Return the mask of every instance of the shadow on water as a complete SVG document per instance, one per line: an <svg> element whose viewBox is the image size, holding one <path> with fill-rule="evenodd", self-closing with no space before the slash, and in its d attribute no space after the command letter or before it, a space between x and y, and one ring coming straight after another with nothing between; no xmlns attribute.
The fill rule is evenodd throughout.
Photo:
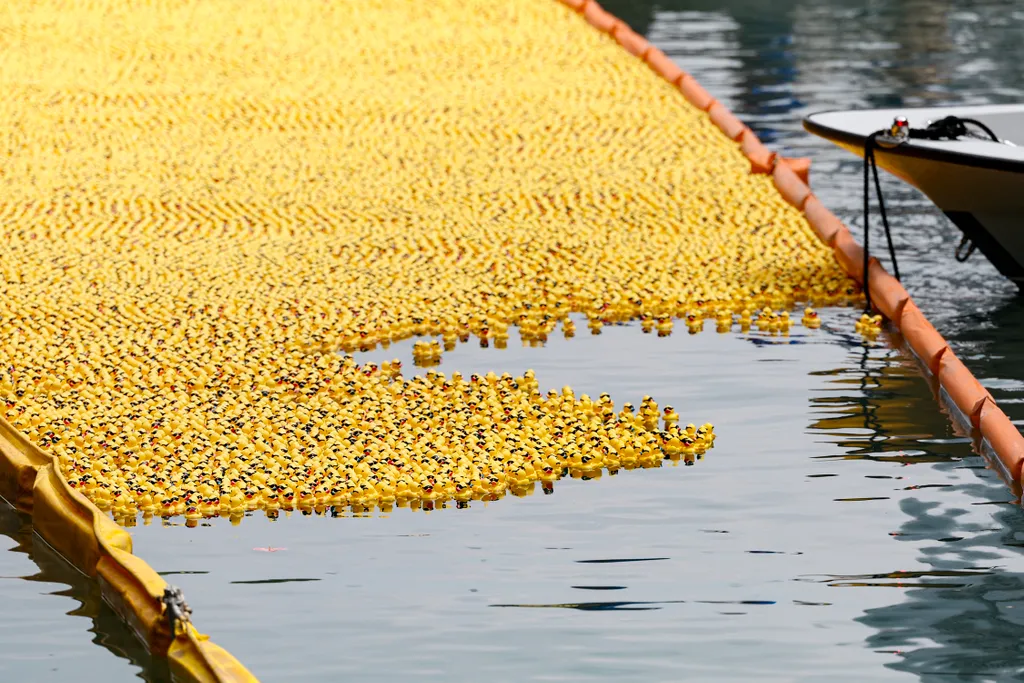
<svg viewBox="0 0 1024 683"><path fill-rule="evenodd" d="M117 614L103 601L98 584L71 566L35 534L29 520L15 510L4 500L0 498L0 532L18 544L9 551L26 554L38 567L38 573L20 577L25 581L49 584L64 584L66 588L53 591L53 595L69 597L80 604L67 615L89 618L92 622L88 630L93 634L92 641L138 668L137 676L150 683L168 683L172 680L165 660L152 657Z"/></svg>
<svg viewBox="0 0 1024 683"><path fill-rule="evenodd" d="M1024 337L1024 297L1009 298L998 308L992 311L972 310L965 312L947 338L955 347L959 356L968 364L1004 410L1019 426L1024 425L1024 379L1021 372L1021 341Z"/></svg>
<svg viewBox="0 0 1024 683"><path fill-rule="evenodd" d="M1001 563L1024 547L1024 514L1003 482L970 449L969 440L955 436L946 417L935 409L935 399L913 363L890 349L867 348L851 351L859 362L822 374L834 376L825 395L811 398L812 410L821 416L811 427L830 436L845 453L830 457L836 461L864 460L902 464L907 467L922 463L953 476L955 470L972 470L971 475L950 484L901 487L907 494L898 501L904 521L890 534L895 542L915 543L922 563L932 569L912 571L894 570L858 575L802 576L797 581L816 581L840 589L893 588L904 591L902 602L866 610L857 620L876 631L865 640L873 651L898 655L885 666L919 676L924 681L1018 679L1024 671L1024 644L1019 637L1024 623L1024 575L1001 570ZM968 513L967 506L984 506L991 516ZM951 490L960 494L953 503L942 499ZM1015 304L1007 314L1014 320L1019 313Z"/></svg>
<svg viewBox="0 0 1024 683"><path fill-rule="evenodd" d="M799 1L768 4L751 0L662 0L656 3L606 0L604 4L673 58L774 147L788 154L810 154L819 170L812 173L815 193L858 233L860 161L803 132L799 120L809 112L830 109L1020 102L1024 97L1024 44L1018 38L1024 11L1016 0ZM883 587L905 591L901 603L866 610L858 620L876 631L866 639L870 648L899 654L891 668L918 675L922 680L1016 680L1024 676L1024 646L1020 638L1024 615L1024 576L1000 568L1024 547L1024 515L1003 483L970 449L966 439L954 433L918 372L893 353L861 352L848 367L829 372L834 387L811 400L819 419L812 425L837 446L837 454L821 456L839 471L847 461L926 466L950 476L956 484L901 486L898 508L904 519L891 534L894 542L912 543L929 571L914 574L893 570L870 575L805 578L852 590ZM886 180L886 197L893 197L897 246L908 290L1017 425L1024 424L1024 382L1021 340L1024 329L1024 301L979 258L959 266L949 256L960 235L924 197L894 181Z"/></svg>
<svg viewBox="0 0 1024 683"><path fill-rule="evenodd" d="M754 0L736 0L726 3L709 0L650 2L631 2L627 0L606 0L602 5L629 24L636 31L647 36L671 56L681 50L685 51L687 42L697 49L715 46L724 38L730 45L728 57L732 79L728 104L738 113L755 112L785 113L800 105L793 95L779 97L780 93L792 90L788 85L797 71L789 45L794 30L793 19L799 3L794 0L782 0L772 3L771 11L765 12L765 3ZM764 121L759 127L752 121L759 136L766 142L773 142L778 136L773 127ZM722 18L709 33L707 18L716 16Z"/></svg>
<svg viewBox="0 0 1024 683"><path fill-rule="evenodd" d="M884 107L906 105L920 106L958 101L1013 101L1024 86L1024 73L1017 66L1022 47L1011 27L1020 20L1016 0L904 0L899 2L791 0L767 3L756 0L667 0L657 1L605 0L602 5L672 56L691 57L689 52L706 48L708 39L716 41L715 58L722 61L732 80L727 103L768 142L777 136L767 120L818 100L861 98L857 106ZM789 117L782 126L791 131L799 121ZM698 75L688 59L680 59L682 67ZM701 79L717 98L716 83ZM845 87L841 94L834 87Z"/></svg>
<svg viewBox="0 0 1024 683"><path fill-rule="evenodd" d="M961 571L960 577L970 578L962 583L907 590L904 602L867 611L857 620L877 631L866 640L872 649L899 653L900 659L888 666L916 674L925 681L972 680L1018 680L1024 671L1024 643L1020 636L1024 621L1024 578L1019 573L1005 572L995 566L987 571ZM1007 505L992 516L995 529L986 532L964 533L953 510L936 515L936 505L911 498L902 501L901 510L908 518L896 540L913 542L925 534L957 539L954 543L922 548L922 561L937 568L931 575L938 575L947 567L967 567L997 561L1000 556L992 550L999 547L1019 548L1024 537L1024 516L1016 505ZM996 486L971 484L979 496L1000 496Z"/></svg>

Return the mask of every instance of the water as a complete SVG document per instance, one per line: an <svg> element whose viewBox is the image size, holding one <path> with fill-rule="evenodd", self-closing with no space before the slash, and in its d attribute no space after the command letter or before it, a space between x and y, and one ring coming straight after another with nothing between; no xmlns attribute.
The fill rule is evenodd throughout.
<svg viewBox="0 0 1024 683"><path fill-rule="evenodd" d="M812 112L836 109L1020 102L1024 93L1024 47L1018 39L1024 9L1015 0L909 0L885 2L781 2L768 5L753 0L640 2L613 0L604 4L676 60L753 129L767 145L788 156L812 157L811 185L815 192L862 240L862 160L802 130L801 119ZM918 191L883 173L883 186L905 287L958 354L1018 424L1024 424L1024 350L1018 342L1024 331L1024 299L980 254L959 265L952 256L962 234ZM883 244L876 216L873 244Z"/></svg>
<svg viewBox="0 0 1024 683"><path fill-rule="evenodd" d="M544 389L570 383L579 393L609 391L618 404L648 394L676 406L684 421L714 421L721 438L697 466L625 472L595 481L558 481L554 493L453 509L360 516L249 518L237 527L219 519L194 529L157 523L131 529L138 553L185 590L199 625L266 681L363 679L585 681L747 680L1004 680L1022 675L1024 658L1018 635L1024 616L1024 516L1005 485L952 429L914 365L883 343L864 346L852 336L850 311L825 311L823 330L782 339L753 334L644 336L636 326L606 328L601 336L552 341L544 349L485 350L465 345L446 357L443 370L518 372L533 366ZM860 161L803 132L798 120L811 111L835 108L1014 101L1024 93L1018 10L1013 2L757 2L753 0L620 2L605 4L662 47L778 150L813 157L812 185L822 199L859 234ZM980 254L962 266L951 257L960 234L925 198L895 181L885 182L906 287L1017 424L1024 424L1023 304ZM95 588L34 542L25 520L8 511L0 515L14 552L0 554L4 604L21 601L26 620L7 623L0 680L66 680L72 656L79 680L161 679L161 674L97 598ZM399 357L411 368L407 342L367 358ZM69 609L92 622L64 617Z"/></svg>
<svg viewBox="0 0 1024 683"><path fill-rule="evenodd" d="M0 659L0 681L63 682L71 680L127 680L140 671L148 681L161 682L170 680L164 660L153 660L120 618L103 602L98 585L73 568L33 533L29 519L0 500L0 543L6 552L0 552L0 601L4 606L5 619L0 622L0 639L3 655Z"/></svg>

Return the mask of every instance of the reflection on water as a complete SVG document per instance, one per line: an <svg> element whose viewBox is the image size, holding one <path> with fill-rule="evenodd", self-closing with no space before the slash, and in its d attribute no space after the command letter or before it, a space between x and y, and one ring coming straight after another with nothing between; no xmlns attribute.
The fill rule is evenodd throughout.
<svg viewBox="0 0 1024 683"><path fill-rule="evenodd" d="M925 681L944 680L1017 680L1024 669L1024 651L1019 636L1024 617L1024 585L1018 556L1009 563L1005 548L1018 553L1024 533L1024 519L1017 504L1006 505L1000 510L979 515L963 506L1004 497L997 479L990 474L982 480L970 479L957 487L971 502L960 501L960 505L943 505L940 500L911 498L902 499L899 508L905 520L893 538L899 542L919 544L920 562L933 568L916 572L903 571L873 576L828 577L831 586L891 586L907 588L903 602L867 610L858 620L876 631L866 640L872 649L899 652L899 660L888 666L917 674ZM951 464L937 466L947 471L955 465ZM942 581L943 577L956 577L959 581ZM941 580L906 581L937 577ZM1007 563L1017 569L1010 572ZM877 579L896 579L888 582Z"/></svg>
<svg viewBox="0 0 1024 683"><path fill-rule="evenodd" d="M587 482L560 481L557 495L415 513L403 510L343 518L283 514L273 525L258 517L237 526L215 519L208 528L144 527L133 529L137 551L161 570L174 571L207 629L266 680L365 677L384 659L393 678L425 671L457 681L500 676L526 652L517 680L748 679L770 668L788 681L844 671L850 681L909 676L906 654L915 645L877 646L872 639L888 629L870 617L906 609L905 597L922 593L924 603L1024 568L1018 548L1000 546L987 556L964 556L936 565L931 557L978 541L994 527L992 503L1008 500L1009 494L938 410L932 390L908 361L884 343L863 344L848 332L851 312L830 309L816 333L797 328L789 339L751 334L643 335L637 326L609 326L601 335L551 340L546 348L520 347L514 337L505 351L465 344L443 357L442 371L535 370L544 390L570 382L580 393L606 388L618 404L650 393L699 420L714 419L720 440L699 468L666 467ZM312 638L294 639L286 650L270 652L265 646L277 631L307 635L324 628L349 647L342 654ZM273 629L232 617L254 599L274 614ZM410 343L368 353L364 360L410 359ZM904 511L920 508L943 523L910 524ZM581 599L583 592L613 591L611 600ZM896 614L901 627L914 617ZM467 669L452 669L452 656Z"/></svg>
<svg viewBox="0 0 1024 683"><path fill-rule="evenodd" d="M667 467L588 482L560 481L558 495L429 511L366 512L339 518L282 514L275 524L256 517L236 527L219 518L193 529L169 524L131 528L137 552L183 588L205 629L267 681L425 678L453 680L822 680L1009 680L1024 672L1019 634L1024 608L1024 518L1012 494L952 428L916 369L884 344L863 345L850 332L852 317L832 311L818 334L798 329L785 341L757 335L680 335L658 340L628 326L542 348L476 349L466 346L445 357L442 371L536 371L546 388L570 384L579 392L609 391L619 405L648 393L677 407L686 420L715 422L720 440L699 468ZM741 0L608 0L604 3L672 55L777 148L814 158L813 188L855 231L859 230L860 161L802 132L799 117L826 108L1014 101L1024 93L1024 47L1016 27L1024 15L1010 0L781 1ZM959 232L916 191L885 181L906 286L1013 418L1024 419L1024 303L981 257L961 266L951 256ZM131 643L110 625L89 583L51 576L71 587L104 644L139 664ZM580 601L581 591L613 591L610 601ZM379 357L407 354L399 345ZM249 619L256 604L265 618Z"/></svg>
<svg viewBox="0 0 1024 683"><path fill-rule="evenodd" d="M622 0L609 5L624 15L732 109L764 139L787 155L813 157L812 185L817 195L856 232L861 231L861 162L857 158L803 131L800 120L809 113L831 109L1020 102L1024 97L1024 44L1018 38L1024 10L1016 0L908 0L884 2L802 2L762 3L751 0L671 0L643 5ZM1023 349L1013 343L1024 329L1024 307L1014 286L1001 277L984 258L977 255L964 265L951 258L961 233L919 192L888 176L882 181L906 287L979 378L992 380L994 396L1005 401L1010 417L1024 418L1024 410L1018 408L1024 383ZM1002 388L1007 379L1013 380L1011 390Z"/></svg>
<svg viewBox="0 0 1024 683"><path fill-rule="evenodd" d="M119 617L103 602L98 584L84 576L66 562L34 534L29 521L0 498L0 534L14 543L0 559L4 584L0 589L0 599L4 604L4 621L0 628L5 648L0 664L0 681L106 681L141 679L155 683L171 680L164 660L154 660ZM108 657L97 656L97 648L85 646L79 635L82 622L78 620L69 623L65 615L88 618L92 641L130 665L117 665ZM67 598L78 605L67 611L67 601L48 600L41 596ZM26 575L9 574L15 571L35 571ZM50 638L43 640L38 638L39 633L47 633Z"/></svg>
<svg viewBox="0 0 1024 683"><path fill-rule="evenodd" d="M797 580L820 582L834 588L898 588L904 599L889 605L867 609L857 621L875 629L866 641L876 652L899 655L888 667L917 674L924 680L996 680L1015 678L1024 668L1024 649L1020 645L1015 609L1024 610L1024 579L1020 576L1021 558L1014 549L1018 533L1024 538L1024 516L1015 502L992 514L990 503L1009 503L1010 494L993 471L981 467L976 457L966 456L964 438L938 438L946 418L935 410L933 420L927 420L929 396L914 396L907 383L923 381L900 370L903 365L867 352L857 365L825 373L837 389L836 394L811 398L816 412L826 413L812 426L837 438L847 452L840 459L899 463L906 467L931 462L935 478L953 480L900 486L901 491L912 492L898 500L903 524L889 535L897 542L914 544L918 562L929 569L900 569L869 573L802 576ZM970 476L959 477L961 470L970 470Z"/></svg>
<svg viewBox="0 0 1024 683"><path fill-rule="evenodd" d="M789 154L813 157L813 190L856 232L860 230L860 161L802 131L798 121L810 112L828 109L1020 102L1024 97L1024 44L1019 39L1024 10L1016 0L910 0L887 2L801 2L763 3L741 0L714 2L672 0L646 4L609 0L608 5L628 18L775 147ZM875 630L867 644L880 652L898 653L899 659L887 666L931 680L1009 680L1024 673L1024 655L1019 639L1024 584L1018 552L1024 538L1024 515L993 473L966 456L961 439L939 437L946 429L926 396L908 399L903 383L922 380L902 374L890 363L859 363L830 371L842 392L812 400L818 418L813 427L835 437L844 451L833 459L899 463L907 466L931 463L939 482L902 487L916 496L901 498L898 508L904 521L890 534L896 542L913 544L919 561L934 568L923 572L888 571L880 574L828 578L860 591L867 584L901 588L906 600L868 610L857 620ZM904 284L958 353L1019 426L1024 420L1024 300L980 257L961 266L950 257L960 234L922 195L891 178L883 185L892 213ZM907 577L929 584L905 590ZM968 581L932 582L931 577L957 577ZM973 568L995 562L990 570Z"/></svg>
<svg viewBox="0 0 1024 683"><path fill-rule="evenodd" d="M949 680L954 675L960 680L1018 680L1024 669L1024 649L1019 638L1024 619L1024 581L1021 573L995 570L978 572L969 583L959 585L951 590L911 590L906 592L904 602L891 606L867 610L860 621L876 630L867 642L874 649L894 649L900 652L900 661L892 666L918 674L924 681ZM941 568L991 561L1000 557L999 547L1019 547L1019 539L1024 537L1024 520L1015 505L995 513L992 529L973 534L967 533L955 545L924 548L923 560L937 568L934 574L943 575ZM935 506L908 499L901 507L908 520L902 527L916 533L925 528L940 533L961 533L963 525L956 514L938 514Z"/></svg>

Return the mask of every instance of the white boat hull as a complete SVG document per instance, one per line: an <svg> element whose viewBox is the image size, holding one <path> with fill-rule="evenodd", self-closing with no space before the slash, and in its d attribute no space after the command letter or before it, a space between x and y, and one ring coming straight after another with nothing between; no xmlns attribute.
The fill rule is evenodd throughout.
<svg viewBox="0 0 1024 683"><path fill-rule="evenodd" d="M1000 272L1024 289L1024 105L994 105L990 106L824 112L807 117L804 122L805 129L863 157L865 140L872 132L889 129L895 116L906 116L912 128L923 128L931 121L950 115L979 120L989 126L1002 139L1023 145L1019 147L982 140L935 141L912 139L894 147L880 146L874 151L878 165L922 191L971 239Z"/></svg>

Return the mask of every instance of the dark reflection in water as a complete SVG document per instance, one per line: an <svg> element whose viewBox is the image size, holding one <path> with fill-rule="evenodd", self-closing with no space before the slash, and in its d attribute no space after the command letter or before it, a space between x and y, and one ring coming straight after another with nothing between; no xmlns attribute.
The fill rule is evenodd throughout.
<svg viewBox="0 0 1024 683"><path fill-rule="evenodd" d="M830 373L836 393L811 399L815 410L823 415L812 427L839 438L847 452L842 459L901 463L906 467L930 462L939 474L953 475L959 469L975 473L957 483L915 484L900 489L939 498L902 497L898 505L903 517L899 529L890 534L895 541L919 544L920 561L932 569L884 571L872 574L805 576L796 580L821 582L840 589L893 588L904 591L904 600L888 606L867 609L857 620L875 630L867 639L868 646L879 652L899 654L899 658L886 666L919 675L922 680L1011 680L1024 671L1024 648L1019 637L1024 620L1024 577L999 566L1007 548L1017 547L1024 536L1024 515L1016 504L994 513L994 520L981 527L975 520L965 521L966 509L944 504L941 497L951 490L977 499L974 503L1000 503L1009 494L992 471L979 467L965 451L965 439L924 437L952 430L937 410L933 423L928 425L926 403L935 399L920 389L926 385L906 369L910 362L877 350L864 352L857 364Z"/></svg>
<svg viewBox="0 0 1024 683"><path fill-rule="evenodd" d="M170 682L171 678L165 660L152 657L115 612L103 601L98 584L77 571L34 534L29 520L0 499L0 533L14 540L18 544L9 551L27 555L38 567L38 573L20 577L2 577L42 584L63 584L66 588L54 590L51 594L70 598L78 602L79 606L69 611L68 615L87 618L92 622L88 630L93 634L92 641L138 668L137 677L152 683ZM79 669L75 671L75 681L105 681L116 680L109 670L90 671ZM13 670L18 680L28 681L32 675L38 676L39 672L30 669L22 673L16 666ZM15 657L6 656L6 664L14 663ZM5 610L5 619L18 618ZM68 643L55 643L53 647L68 647Z"/></svg>
<svg viewBox="0 0 1024 683"><path fill-rule="evenodd" d="M274 584L291 583L314 582L323 580L318 578L280 578L278 579L243 580L230 581L231 584L252 584L256 585L265 584Z"/></svg>
<svg viewBox="0 0 1024 683"><path fill-rule="evenodd" d="M609 0L604 4L672 57L774 147L787 154L813 157L812 184L815 193L857 233L861 232L860 160L803 131L800 120L811 112L830 109L1024 102L1024 41L1019 40L1024 8L1017 0L784 1L768 3L755 0L664 0L656 3ZM1024 303L1015 289L979 255L960 265L951 256L961 234L925 197L897 180L886 177L883 183L893 222L904 285L966 363L1020 425L1024 420Z"/></svg>
<svg viewBox="0 0 1024 683"><path fill-rule="evenodd" d="M696 604L721 605L742 605L763 606L777 604L774 600L667 600L663 601L609 601L566 603L536 604L492 604L491 607L511 607L537 609L571 609L585 611L621 611L625 610L644 611L662 609L662 605L691 603Z"/></svg>
<svg viewBox="0 0 1024 683"><path fill-rule="evenodd" d="M680 601L603 601L598 602L561 603L553 604L494 604L490 607L506 608L510 607L538 609L570 609L582 611L648 611L662 609L661 605L685 602Z"/></svg>
<svg viewBox="0 0 1024 683"><path fill-rule="evenodd" d="M609 564L620 563L643 562L661 561L671 559L666 557L653 557L649 558L621 558L603 559L577 560L577 563L584 564Z"/></svg>
<svg viewBox="0 0 1024 683"><path fill-rule="evenodd" d="M465 347L445 357L443 371L535 370L547 381L630 401L648 393L721 423L721 444L702 467L658 470L587 483L567 481L564 496L536 496L519 504L341 519L282 515L280 522L200 529L140 527L133 530L139 551L159 568L183 570L181 547L206 551L190 565L215 572L179 578L220 642L270 680L362 679L379 675L385 661L393 678L504 679L515 669L520 680L759 680L778 670L781 680L1015 679L1024 666L1020 635L1024 520L1009 491L951 427L927 384L905 359L883 345L862 346L850 332L851 318L837 315L819 334L771 344L764 338L671 337L658 346L634 330L612 326L600 337L485 356ZM860 232L860 160L804 133L798 120L810 111L870 106L1013 101L1024 97L1024 44L1017 29L1024 15L1010 0L863 0L859 1L663 0L656 3L607 0L603 3L665 50L775 147L787 154L813 156L813 190L856 232ZM951 256L960 234L926 199L896 181L884 181L906 287L1013 418L1024 419L1024 307L1009 285L979 256L961 266ZM273 630L237 617L238 606L258 592L260 604L275 611ZM320 575L321 583L230 587L230 579ZM613 588L619 601L577 601L578 591ZM288 545L293 551L250 558L253 546ZM720 603L711 598L773 597L774 604ZM279 630L296 635L289 648L271 651ZM319 645L326 624L345 649ZM655 560L643 562L575 561L574 557Z"/></svg>
<svg viewBox="0 0 1024 683"><path fill-rule="evenodd" d="M1020 637L1024 623L1024 578L1020 574L1002 571L958 572L938 569L958 562L966 564L993 556L992 549L1001 546L1016 547L1024 532L1024 518L1015 506L996 513L995 517L1002 527L998 530L969 536L954 546L924 549L925 560L937 568L930 576L971 576L971 582L946 586L929 585L929 590L914 589L906 592L905 601L891 606L868 610L859 621L877 630L867 641L873 649L899 650L902 659L891 667L919 674L924 681L955 680L1018 680L1024 669L1024 645ZM934 533L958 530L957 516L935 515L933 507L908 498L900 508L909 518L902 528L914 533L924 528ZM967 486L982 488L978 483Z"/></svg>

